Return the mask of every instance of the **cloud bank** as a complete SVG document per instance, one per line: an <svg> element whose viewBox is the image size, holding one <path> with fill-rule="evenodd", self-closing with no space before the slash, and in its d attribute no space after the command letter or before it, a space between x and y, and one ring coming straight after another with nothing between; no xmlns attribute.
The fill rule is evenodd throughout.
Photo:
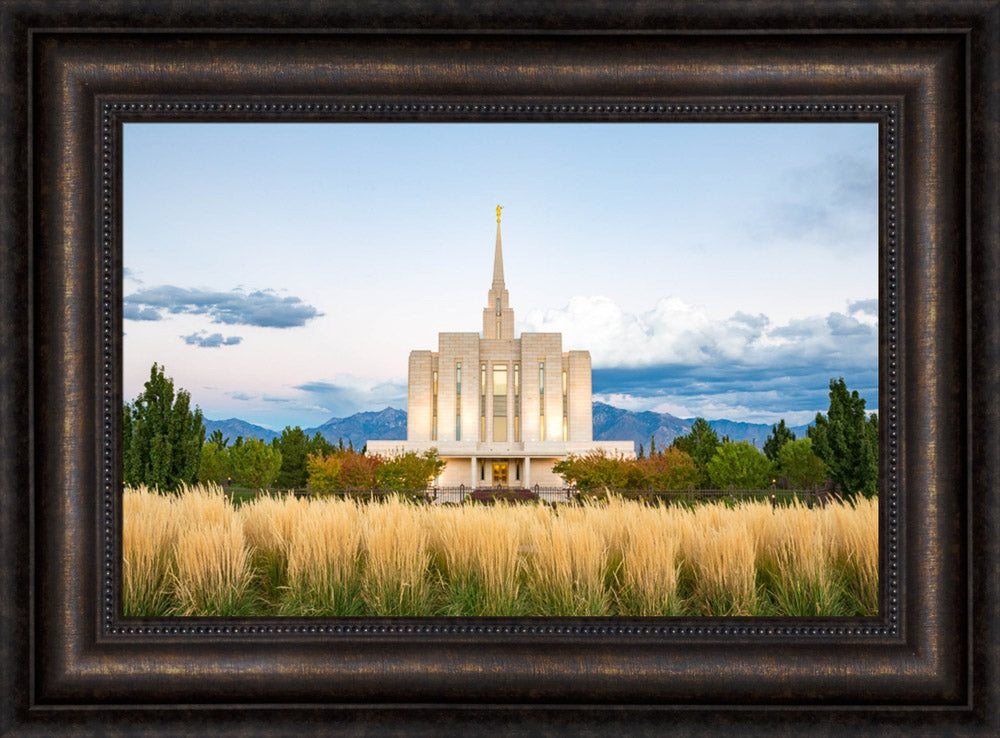
<svg viewBox="0 0 1000 738"><path fill-rule="evenodd" d="M575 297L562 309L527 313L522 326L525 331L562 332L564 348L586 348L592 353L594 398L627 409L650 409L686 417L699 416L772 423L782 416L795 423L810 421L816 411L827 409L829 380L840 377L865 397L871 411L877 408L877 299L847 303L845 311L796 319L776 326L766 315L737 312L724 320L712 320L705 309L674 298L661 299L652 310L639 314L629 313L607 297Z"/></svg>
<svg viewBox="0 0 1000 738"><path fill-rule="evenodd" d="M232 325L243 325L274 328L289 328L302 326L309 320L322 314L316 308L293 296L281 297L271 290L260 290L249 292L238 289L227 292L196 288L184 288L171 285L164 285L140 290L125 297L123 301L123 315L125 319L144 321L158 321L175 314L207 315L213 323Z"/></svg>
<svg viewBox="0 0 1000 738"><path fill-rule="evenodd" d="M276 427L288 424L287 417L304 418L295 422L306 427L326 422L332 417L346 417L358 412L380 410L390 406L400 409L406 409L407 387L405 378L387 381L348 375L336 375L332 379L311 381L293 387L294 393L267 395L235 391L224 393L235 400L247 403L254 407L256 422L270 423Z"/></svg>
<svg viewBox="0 0 1000 738"><path fill-rule="evenodd" d="M305 395L305 403L325 410L333 417L345 417L360 411L384 409L387 405L405 410L407 399L407 385L405 379L382 381L348 375L338 375L330 381L312 381L293 387Z"/></svg>

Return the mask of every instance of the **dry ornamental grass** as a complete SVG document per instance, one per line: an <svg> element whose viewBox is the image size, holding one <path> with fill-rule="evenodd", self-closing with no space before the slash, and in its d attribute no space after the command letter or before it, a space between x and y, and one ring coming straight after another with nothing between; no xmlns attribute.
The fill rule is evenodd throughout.
<svg viewBox="0 0 1000 738"><path fill-rule="evenodd" d="M425 506L394 499L366 504L344 499L260 498L236 508L219 487L187 487L177 494L162 494L142 488L126 490L123 501L123 595L125 616L512 616L873 615L878 609L878 501L811 509L798 504L773 510L767 503L652 507L619 499L575 505Z"/></svg>

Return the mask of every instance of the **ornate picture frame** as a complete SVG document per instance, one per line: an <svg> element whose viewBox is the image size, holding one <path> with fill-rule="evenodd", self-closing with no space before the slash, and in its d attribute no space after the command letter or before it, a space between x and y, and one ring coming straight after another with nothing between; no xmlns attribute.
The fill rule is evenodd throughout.
<svg viewBox="0 0 1000 738"><path fill-rule="evenodd" d="M741 726L794 733L821 720L870 731L890 723L943 727L970 734L996 729L997 398L998 142L997 48L1000 8L995 2L926 3L881 14L851 2L791 10L780 2L711 10L689 2L621 12L598 4L547 14L516 3L502 13L474 7L451 13L434 3L393 11L378 4L270 9L262 2L233 7L107 4L95 9L14 1L4 11L4 166L2 335L2 509L3 728L26 733L57 728L183 733L198 730L275 733L306 729L461 730L480 722L526 730L577 731L627 723L638 733L671 727L694 733ZM856 619L592 619L128 620L119 616L121 342L120 130L125 120L869 120L880 125L880 292L881 604L879 617Z"/></svg>

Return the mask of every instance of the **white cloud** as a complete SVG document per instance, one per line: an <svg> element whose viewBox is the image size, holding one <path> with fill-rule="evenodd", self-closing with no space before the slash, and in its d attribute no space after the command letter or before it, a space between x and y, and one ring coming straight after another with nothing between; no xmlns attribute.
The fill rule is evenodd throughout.
<svg viewBox="0 0 1000 738"><path fill-rule="evenodd" d="M676 298L663 298L649 311L631 314L607 297L574 297L564 309L529 312L523 323L524 331L562 331L565 349L588 349L592 354L594 399L625 409L664 411L676 416L772 423L783 417L795 425L811 421L817 411L826 411L829 380L845 376L851 389L858 389L875 410L877 402L877 299L846 303L844 312L797 317L779 324L762 314L735 313L724 319L712 319L705 307L688 304Z"/></svg>
<svg viewBox="0 0 1000 738"><path fill-rule="evenodd" d="M640 314L629 313L609 298L601 296L575 296L564 308L529 312L522 322L523 331L562 332L564 347L590 350L594 368L651 366L666 364L693 367L725 364L755 367L792 365L799 366L812 362L866 364L873 362L877 352L877 305L875 300L850 303L844 313L796 318L777 326L765 314L749 315L739 312L723 320L712 320L704 306L691 305L673 297L660 299L652 309Z"/></svg>

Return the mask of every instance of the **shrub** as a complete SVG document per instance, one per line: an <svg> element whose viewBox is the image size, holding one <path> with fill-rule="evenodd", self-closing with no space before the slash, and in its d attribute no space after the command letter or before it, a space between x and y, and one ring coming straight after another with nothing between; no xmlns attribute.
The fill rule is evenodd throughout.
<svg viewBox="0 0 1000 738"><path fill-rule="evenodd" d="M642 475L634 461L620 456L612 456L602 451L596 451L583 456L570 455L553 466L553 471L572 483L580 490L586 491L635 488L642 485Z"/></svg>
<svg viewBox="0 0 1000 738"><path fill-rule="evenodd" d="M398 491L417 491L425 489L428 483L440 474L446 464L438 456L436 449L431 449L421 454L410 452L383 461L376 473L376 481L379 486Z"/></svg>
<svg viewBox="0 0 1000 738"><path fill-rule="evenodd" d="M523 488L478 488L465 497L470 502L490 505L499 502L511 503L530 502L535 502L539 501L539 495L534 491Z"/></svg>

